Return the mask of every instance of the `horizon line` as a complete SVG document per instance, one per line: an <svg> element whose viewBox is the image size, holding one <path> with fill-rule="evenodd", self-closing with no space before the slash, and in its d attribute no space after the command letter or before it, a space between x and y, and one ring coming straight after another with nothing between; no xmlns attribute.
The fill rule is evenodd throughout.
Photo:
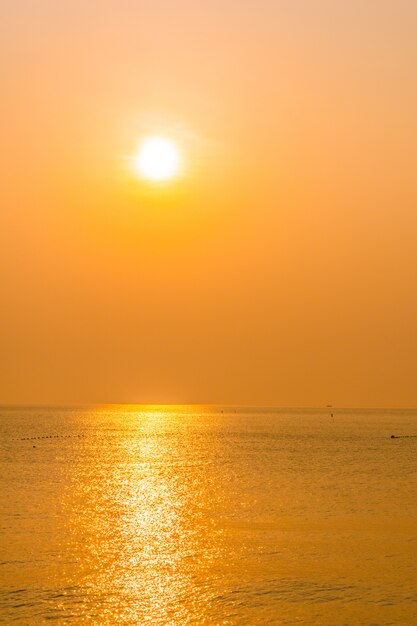
<svg viewBox="0 0 417 626"><path fill-rule="evenodd" d="M263 409L298 410L302 409L307 410L325 409L332 410L349 410L353 409L360 410L406 410L413 411L417 410L417 406L407 406L345 405L308 405L302 406L298 405L252 404L208 403L201 402L183 403L160 403L128 402L108 402L56 403L32 403L0 402L0 408L6 407L14 408L19 407L23 408L32 407L63 407L67 408L74 407L93 407L116 406L160 407L215 407L253 409Z"/></svg>

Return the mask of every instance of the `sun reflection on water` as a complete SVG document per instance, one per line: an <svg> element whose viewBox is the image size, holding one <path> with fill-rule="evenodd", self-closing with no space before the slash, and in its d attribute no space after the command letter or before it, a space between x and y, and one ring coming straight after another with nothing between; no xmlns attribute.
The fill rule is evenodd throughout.
<svg viewBox="0 0 417 626"><path fill-rule="evenodd" d="M202 505L195 496L203 490L198 490L194 479L190 482L180 438L169 436L169 426L174 418L172 414L160 411L139 411L136 417L139 429L135 437L126 437L116 444L99 449L99 467L92 477L88 494L79 493L80 503L85 512L82 523L78 517L72 528L77 535L85 531L89 556L85 579L91 594L106 598L107 606L104 612L109 623L142 623L183 624L197 614L204 588L197 590L194 582L197 569L200 578L205 569L209 570L211 562L219 557L221 533L216 533L211 519L204 519L200 513ZM167 420L167 430L161 429L161 424Z"/></svg>

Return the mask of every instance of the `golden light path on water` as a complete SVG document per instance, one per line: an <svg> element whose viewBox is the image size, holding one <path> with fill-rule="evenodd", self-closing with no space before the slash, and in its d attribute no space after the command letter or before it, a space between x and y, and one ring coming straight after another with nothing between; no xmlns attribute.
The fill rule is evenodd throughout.
<svg viewBox="0 0 417 626"><path fill-rule="evenodd" d="M136 623L184 624L198 615L204 602L204 585L198 587L197 596L195 581L204 579L204 569L209 576L212 563L222 561L221 530L214 527L213 520L203 516L208 485L202 472L196 474L196 462L184 455L185 450L177 437L165 436L164 422L172 423L173 414L159 410L146 412L146 418L142 423L139 441L133 437L122 441L112 459L110 476L101 475L99 480L95 479L82 483L82 490L79 494L79 506L84 509L85 528L77 514L73 522L73 541L82 543L82 536L89 535L93 539L90 548L91 561L85 577L94 581L92 594L101 596L108 605L102 614L109 622ZM104 468L108 465L109 448L105 446L102 451L103 459L97 459L98 465ZM193 473L189 475L187 467L193 465ZM85 507L91 509L86 515Z"/></svg>

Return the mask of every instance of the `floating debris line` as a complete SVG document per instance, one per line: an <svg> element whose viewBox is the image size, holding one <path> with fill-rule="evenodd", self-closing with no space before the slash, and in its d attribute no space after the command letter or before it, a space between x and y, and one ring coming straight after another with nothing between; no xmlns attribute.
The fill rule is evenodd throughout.
<svg viewBox="0 0 417 626"><path fill-rule="evenodd" d="M84 437L87 435L83 434L80 434L76 435L57 435L41 436L27 437L19 438L20 441L28 441L46 439L55 439L60 438L58 439L69 438L77 438Z"/></svg>

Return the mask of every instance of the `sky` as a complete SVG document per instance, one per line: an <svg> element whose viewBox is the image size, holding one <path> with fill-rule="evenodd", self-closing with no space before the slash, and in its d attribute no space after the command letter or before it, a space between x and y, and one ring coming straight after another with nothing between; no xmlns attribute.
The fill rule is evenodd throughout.
<svg viewBox="0 0 417 626"><path fill-rule="evenodd" d="M417 3L413 0L124 0L13 0L0 7L1 137L0 234L0 403L198 403L293 406L417 407L417 80ZM142 138L155 135L171 138L182 152L183 168L178 178L159 185L140 179L130 166Z"/></svg>

